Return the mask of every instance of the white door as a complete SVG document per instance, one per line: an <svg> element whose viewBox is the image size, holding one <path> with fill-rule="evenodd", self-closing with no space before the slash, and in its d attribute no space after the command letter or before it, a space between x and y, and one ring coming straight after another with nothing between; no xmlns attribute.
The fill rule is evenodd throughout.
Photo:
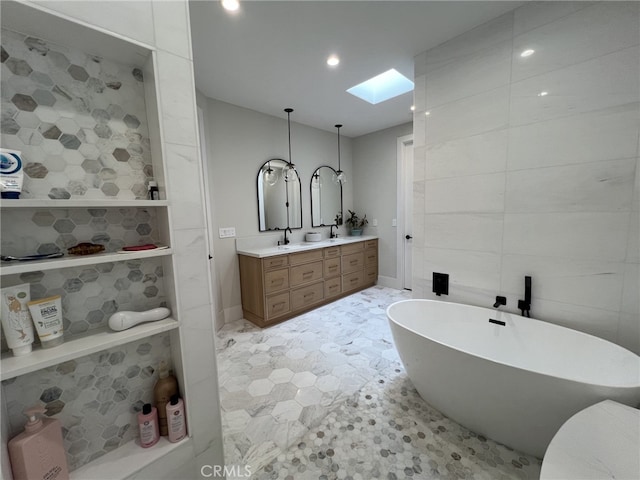
<svg viewBox="0 0 640 480"><path fill-rule="evenodd" d="M398 204L398 230L397 234L398 256L397 256L399 275L399 283L401 287L408 290L412 290L412 248L413 182L413 135L398 137L397 172Z"/></svg>

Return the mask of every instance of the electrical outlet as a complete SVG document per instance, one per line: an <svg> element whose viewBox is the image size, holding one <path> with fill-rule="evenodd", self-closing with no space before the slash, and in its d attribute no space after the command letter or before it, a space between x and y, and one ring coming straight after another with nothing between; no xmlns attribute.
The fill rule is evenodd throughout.
<svg viewBox="0 0 640 480"><path fill-rule="evenodd" d="M219 228L219 238L231 238L236 236L235 227L226 227L222 228Z"/></svg>
<svg viewBox="0 0 640 480"><path fill-rule="evenodd" d="M394 217L394 219L392 219L391 226L393 227L397 227L397 221Z"/></svg>
<svg viewBox="0 0 640 480"><path fill-rule="evenodd" d="M372 226L377 227L378 225L378 221L377 219L373 219L372 222Z"/></svg>

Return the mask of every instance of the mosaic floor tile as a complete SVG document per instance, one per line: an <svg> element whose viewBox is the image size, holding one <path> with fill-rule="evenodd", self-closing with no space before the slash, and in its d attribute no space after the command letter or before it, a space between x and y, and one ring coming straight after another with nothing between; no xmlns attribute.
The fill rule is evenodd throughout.
<svg viewBox="0 0 640 480"><path fill-rule="evenodd" d="M269 328L261 329L244 320L227 324L218 334L218 358L226 465L249 465L255 479L350 479L354 480L385 479L533 479L539 477L540 461L509 449L465 429L433 409L419 397L406 375L394 347L385 312L390 303L411 297L409 292L376 286Z"/></svg>

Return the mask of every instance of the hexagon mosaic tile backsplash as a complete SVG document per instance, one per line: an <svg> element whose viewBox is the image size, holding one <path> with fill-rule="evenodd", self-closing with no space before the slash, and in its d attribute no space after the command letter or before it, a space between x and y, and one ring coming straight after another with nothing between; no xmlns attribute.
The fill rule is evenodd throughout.
<svg viewBox="0 0 640 480"><path fill-rule="evenodd" d="M7 406L10 437L23 430L26 419L22 412L27 407L34 404L43 404L47 410L46 414L61 420L65 448L70 469L74 470L120 446L138 436L136 416L144 403L152 402L154 385L158 378L158 367L162 359L170 364L170 334L164 333L142 340L73 360L9 380L2 382L2 393Z"/></svg>
<svg viewBox="0 0 640 480"><path fill-rule="evenodd" d="M1 71L1 147L22 151L25 177L21 198L79 199L84 198L140 199L147 197L147 182L153 176L144 95L143 75L140 68L120 64L48 43L40 39L2 29L2 43L0 49Z"/></svg>

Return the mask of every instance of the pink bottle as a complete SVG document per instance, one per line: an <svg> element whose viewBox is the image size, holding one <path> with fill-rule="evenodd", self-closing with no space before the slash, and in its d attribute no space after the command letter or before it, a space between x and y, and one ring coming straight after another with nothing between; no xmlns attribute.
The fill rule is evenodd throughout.
<svg viewBox="0 0 640 480"><path fill-rule="evenodd" d="M160 437L159 432L159 426L156 406L155 408L148 403L144 404L142 412L138 413L138 422L140 433L140 443L143 448L147 448L153 446L158 442Z"/></svg>
<svg viewBox="0 0 640 480"><path fill-rule="evenodd" d="M166 406L168 430L168 438L170 442L175 443L186 437L186 419L183 400L179 398L177 394L175 394L170 397L170 402L168 402Z"/></svg>
<svg viewBox="0 0 640 480"><path fill-rule="evenodd" d="M29 418L24 431L9 441L8 447L14 480L46 479L51 480L69 480L69 475L66 454L64 448L60 422L56 419L50 418L38 418L47 411L43 406L34 406L23 411Z"/></svg>

